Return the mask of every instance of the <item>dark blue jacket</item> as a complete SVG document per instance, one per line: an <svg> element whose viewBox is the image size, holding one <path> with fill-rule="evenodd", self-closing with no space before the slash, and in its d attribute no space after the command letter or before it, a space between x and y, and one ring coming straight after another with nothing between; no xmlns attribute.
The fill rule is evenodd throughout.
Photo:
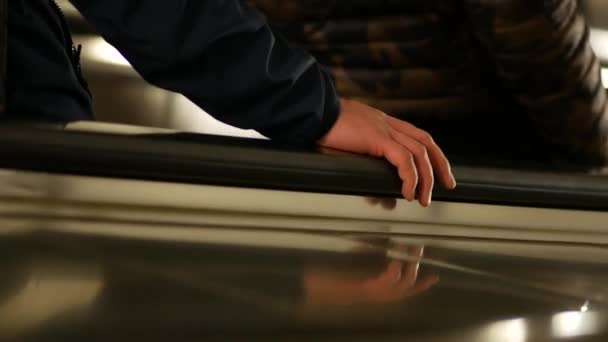
<svg viewBox="0 0 608 342"><path fill-rule="evenodd" d="M71 0L94 28L123 54L146 80L162 88L181 93L221 121L241 128L254 129L273 139L295 142L312 142L321 137L334 124L339 108L338 98L331 78L306 51L291 45L272 31L261 14L241 0L109 0L100 1ZM91 100L79 72L77 51L73 50L70 37L51 0L9 0L9 46L7 86L8 90L7 104L9 115L56 121L92 119Z"/></svg>

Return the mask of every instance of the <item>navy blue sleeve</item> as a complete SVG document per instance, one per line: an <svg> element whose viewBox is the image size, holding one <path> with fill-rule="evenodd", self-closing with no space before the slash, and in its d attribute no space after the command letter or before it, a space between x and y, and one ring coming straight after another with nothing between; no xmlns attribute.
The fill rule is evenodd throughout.
<svg viewBox="0 0 608 342"><path fill-rule="evenodd" d="M339 101L331 78L307 52L290 44L272 31L261 14L241 0L106 0L102 1L70 0L107 41L118 49L147 81L162 88L181 93L219 120L244 129L254 129L272 139L300 143L311 143L323 136L334 125L339 109Z"/></svg>

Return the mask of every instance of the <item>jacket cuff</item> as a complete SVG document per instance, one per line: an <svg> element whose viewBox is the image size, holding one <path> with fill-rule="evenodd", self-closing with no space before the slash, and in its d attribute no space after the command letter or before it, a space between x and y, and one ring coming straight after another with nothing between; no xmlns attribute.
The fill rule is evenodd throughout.
<svg viewBox="0 0 608 342"><path fill-rule="evenodd" d="M332 79L320 66L309 71L309 78L315 73L316 82L306 82L307 87L316 87L315 96L294 97L291 101L301 101L301 105L294 104L291 108L300 114L290 113L282 113L289 119L271 127L265 131L259 132L273 140L291 145L302 146L306 146L315 145L321 138L325 136L334 125L339 115L340 109L340 101Z"/></svg>
<svg viewBox="0 0 608 342"><path fill-rule="evenodd" d="M325 72L322 73L326 81L325 84L325 101L324 112L321 117L321 122L320 127L314 136L312 140L316 142L325 136L333 127L337 120L340 112L340 99L336 91L333 79Z"/></svg>

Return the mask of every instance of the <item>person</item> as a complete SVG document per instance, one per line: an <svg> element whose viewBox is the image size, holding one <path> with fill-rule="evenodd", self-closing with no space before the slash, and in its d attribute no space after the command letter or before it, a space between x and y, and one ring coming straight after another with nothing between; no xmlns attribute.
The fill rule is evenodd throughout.
<svg viewBox="0 0 608 342"><path fill-rule="evenodd" d="M256 130L272 139L297 144L317 144L321 146L385 158L396 167L403 184L402 193L407 200L417 200L424 206L430 205L435 176L446 188L454 189L456 183L446 156L428 133L406 122L357 101L339 97L331 77L309 53L275 34L259 11L239 0L180 0L170 1L142 0L109 0L103 1L71 0L73 4L99 33L122 53L145 79L154 85L180 93L223 122L237 127ZM79 57L80 49L73 46L67 26L56 3L51 0L9 0L8 22L7 117L63 122L94 119L89 92L80 71Z"/></svg>
<svg viewBox="0 0 608 342"><path fill-rule="evenodd" d="M528 160L549 163L557 162L585 166L602 166L608 163L608 119L605 90L601 82L600 65L590 45L588 25L577 0L417 0L397 1L341 0L329 1L307 0L250 0L267 17L274 30L310 52L333 76L339 95L356 99L428 130L448 154L482 156L487 160L503 158L511 163Z"/></svg>

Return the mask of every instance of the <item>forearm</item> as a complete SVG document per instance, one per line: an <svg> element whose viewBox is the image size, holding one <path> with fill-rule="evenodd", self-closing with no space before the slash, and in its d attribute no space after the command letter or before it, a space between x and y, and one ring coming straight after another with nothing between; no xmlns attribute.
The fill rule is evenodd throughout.
<svg viewBox="0 0 608 342"><path fill-rule="evenodd" d="M160 1L110 0L99 2L84 0L71 0L74 4L102 35L112 44L119 49L145 79L158 86L183 94L221 121L241 128L254 129L271 138L301 143L309 143L317 140L327 132L337 117L339 104L332 81L311 56L275 35L258 12L238 0L223 1L215 0L186 0Z"/></svg>

